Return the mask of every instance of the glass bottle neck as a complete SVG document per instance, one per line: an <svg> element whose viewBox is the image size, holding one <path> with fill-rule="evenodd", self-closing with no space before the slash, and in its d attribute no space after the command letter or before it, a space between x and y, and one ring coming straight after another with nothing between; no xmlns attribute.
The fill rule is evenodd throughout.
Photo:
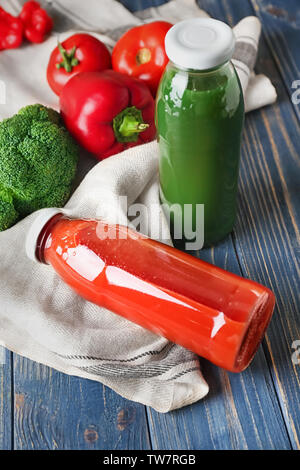
<svg viewBox="0 0 300 470"><path fill-rule="evenodd" d="M48 264L47 263L45 259L44 252L46 246L47 240L48 240L52 230L56 223L64 216L62 213L59 213L55 215L50 219L48 221L44 226L41 231L38 237L36 245L36 250L35 254L38 261L44 264Z"/></svg>
<svg viewBox="0 0 300 470"><path fill-rule="evenodd" d="M190 74L195 74L208 75L213 75L214 73L218 73L224 69L228 68L231 64L231 61L227 61L213 68L207 69L193 69L187 68L189 69L180 66L170 61L168 65L168 67L174 68L180 71L186 72Z"/></svg>

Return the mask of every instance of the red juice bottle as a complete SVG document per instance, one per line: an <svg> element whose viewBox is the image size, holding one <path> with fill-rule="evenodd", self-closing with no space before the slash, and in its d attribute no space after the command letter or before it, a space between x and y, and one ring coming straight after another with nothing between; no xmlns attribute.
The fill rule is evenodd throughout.
<svg viewBox="0 0 300 470"><path fill-rule="evenodd" d="M72 219L53 209L45 209L36 220L28 233L26 245L28 256L37 261L51 265L60 277L82 297L193 351L197 354L230 371L239 372L245 369L252 359L262 339L273 312L275 301L274 294L267 288L253 281L245 279L164 244L153 240L125 226L109 224L102 220Z"/></svg>

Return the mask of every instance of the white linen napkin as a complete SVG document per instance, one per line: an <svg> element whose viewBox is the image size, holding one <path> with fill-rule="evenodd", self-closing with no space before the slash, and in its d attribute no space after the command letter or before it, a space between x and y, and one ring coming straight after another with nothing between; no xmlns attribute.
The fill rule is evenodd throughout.
<svg viewBox="0 0 300 470"><path fill-rule="evenodd" d="M63 283L50 267L33 263L26 256L24 248L24 238L36 214L32 214L5 232L0 233L0 344L17 353L66 373L97 380L108 386L126 398L148 405L163 413L197 401L208 393L208 386L201 374L198 359L194 354L159 337L108 311L81 299ZM126 212L121 214L117 196L127 195L129 204L138 201L143 202L152 214L152 225L161 226L162 242L171 243L166 221L161 211L156 211L159 200L157 174L158 150L156 141L129 150L95 165L96 160L82 154L78 175L78 183L90 169L66 206L68 212L76 217L101 217L128 221ZM204 14L192 0L174 0L156 9L147 10L134 16L115 0L90 0L88 4L79 0L56 0L49 3L50 12L55 18L56 29L62 40L70 34L70 28L92 31L111 47L122 31L133 25L159 17L173 21ZM11 116L23 106L39 102L58 109L58 100L47 85L45 73L49 56L57 41L56 33L41 45L25 45L20 49L0 52L0 82L2 92L0 102L0 118ZM245 18L235 30L239 47L235 55L236 64L244 67L241 78L248 110L274 101L276 95L268 77L251 75L248 86L248 78L254 66L260 29L257 20ZM17 14L16 1L3 0L2 5L13 13ZM247 30L248 42L242 41L243 23Z"/></svg>
<svg viewBox="0 0 300 470"><path fill-rule="evenodd" d="M108 311L82 299L60 280L51 267L34 263L27 258L24 248L24 237L38 213L34 213L0 235L0 274L1 298L0 321L0 340L8 349L66 373L101 381L126 398L146 404L161 412L181 407L198 400L208 393L208 387L201 374L197 357L190 352ZM125 187L129 205L138 199L144 203L158 204L157 168L158 156L157 142L152 142L127 151L98 163L88 174L73 195L66 206L67 213L76 217L102 217L116 222L122 220L119 210L118 197ZM161 212L160 217L152 218L156 225L165 224L163 233L168 235L168 228ZM123 219L127 223L127 216L123 214Z"/></svg>

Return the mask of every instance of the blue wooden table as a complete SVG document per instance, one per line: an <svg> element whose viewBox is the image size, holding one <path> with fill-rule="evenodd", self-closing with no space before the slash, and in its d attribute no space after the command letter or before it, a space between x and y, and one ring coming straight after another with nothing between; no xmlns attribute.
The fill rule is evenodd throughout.
<svg viewBox="0 0 300 470"><path fill-rule="evenodd" d="M278 90L277 104L247 114L242 149L238 218L233 234L214 249L200 251L199 257L269 286L276 293L277 307L265 339L250 367L242 374L230 374L202 360L203 373L210 386L210 392L206 398L196 404L168 414L160 414L142 405L127 401L99 383L68 376L4 350L0 368L0 449L269 449L300 449L300 340L299 259L300 183L300 141L299 137L300 93L293 95L292 83L300 77L300 0L200 0L198 4L212 16L233 25L244 16L257 15L264 25L256 70L269 76ZM132 10L163 4L164 0L122 0L123 4Z"/></svg>

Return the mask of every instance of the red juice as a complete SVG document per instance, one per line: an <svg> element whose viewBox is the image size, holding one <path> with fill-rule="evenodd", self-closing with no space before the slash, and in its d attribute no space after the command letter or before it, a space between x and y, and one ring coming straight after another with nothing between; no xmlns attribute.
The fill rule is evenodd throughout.
<svg viewBox="0 0 300 470"><path fill-rule="evenodd" d="M34 243L35 255L37 260L51 265L62 279L82 297L193 351L220 366L231 371L238 372L246 368L255 354L272 315L275 300L272 292L267 288L257 283L235 275L174 248L148 238L124 226L108 224L100 220L69 219L61 214L57 214L45 223L45 219L34 237L29 234L30 243Z"/></svg>

